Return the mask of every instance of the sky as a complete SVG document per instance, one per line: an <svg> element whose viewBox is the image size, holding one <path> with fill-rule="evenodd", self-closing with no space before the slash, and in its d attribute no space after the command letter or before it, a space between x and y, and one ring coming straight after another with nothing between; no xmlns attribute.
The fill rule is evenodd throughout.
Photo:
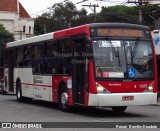
<svg viewBox="0 0 160 131"><path fill-rule="evenodd" d="M47 11L51 11L50 10L46 8L52 7L55 3L59 3L64 1L66 0L19 0L19 1L23 6L29 14L31 17L35 17L42 14L43 13ZM76 6L78 10L79 10L84 7L87 11L88 13L92 13L93 11L89 7L85 7L81 5L89 5L91 3L92 5L95 4L97 5L98 3L99 7L95 9L97 10L95 11L99 12L101 10L101 6L107 6L120 5L120 4L122 5L128 1L126 0L89 0L85 2L81 3L79 3L78 2L84 1L82 0L69 0L71 1L75 4L76 4ZM78 3L77 5L76 3ZM128 5L127 3L126 5Z"/></svg>

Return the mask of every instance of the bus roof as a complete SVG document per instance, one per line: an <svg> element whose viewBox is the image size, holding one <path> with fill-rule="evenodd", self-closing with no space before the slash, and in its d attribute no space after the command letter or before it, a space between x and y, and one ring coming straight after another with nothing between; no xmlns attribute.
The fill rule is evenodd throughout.
<svg viewBox="0 0 160 131"><path fill-rule="evenodd" d="M42 35L32 37L24 39L11 42L7 43L6 48L14 47L17 46L24 45L30 43L34 43L42 41L49 40L53 39L53 33L54 32Z"/></svg>
<svg viewBox="0 0 160 131"><path fill-rule="evenodd" d="M69 36L76 35L80 34L89 33L89 28L88 24L84 25L75 27L62 30L53 32L52 33L48 33L43 35L36 36L24 39L11 42L7 43L6 48L14 47L23 45L31 43L35 43L39 42L44 41L55 39L63 37L67 37Z"/></svg>
<svg viewBox="0 0 160 131"><path fill-rule="evenodd" d="M90 32L89 27L93 28L96 27L102 27L106 26L113 27L129 27L143 29L149 29L149 27L141 25L132 24L124 23L91 23L93 24L88 24L80 26L75 27L62 30L53 32L51 33L49 33L42 35L32 37L20 40L7 43L6 48L14 47L23 45L31 43L36 43L38 42L50 40L59 38L71 36L81 34L87 33L88 36L90 36Z"/></svg>
<svg viewBox="0 0 160 131"><path fill-rule="evenodd" d="M90 24L91 29L93 27L124 27L122 28L129 27L134 28L145 29L149 29L149 27L147 26L135 24L125 23L119 23L114 22L110 23L96 23Z"/></svg>

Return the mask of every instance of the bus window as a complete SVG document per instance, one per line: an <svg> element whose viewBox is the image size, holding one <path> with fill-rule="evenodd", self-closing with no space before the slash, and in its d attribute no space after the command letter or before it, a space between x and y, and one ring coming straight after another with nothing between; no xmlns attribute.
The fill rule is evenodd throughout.
<svg viewBox="0 0 160 131"><path fill-rule="evenodd" d="M38 59L43 58L44 54L44 45L40 44L42 45L35 45L34 50L34 55L35 59Z"/></svg>
<svg viewBox="0 0 160 131"><path fill-rule="evenodd" d="M64 74L63 71L63 61L58 60L57 63L57 74Z"/></svg>
<svg viewBox="0 0 160 131"><path fill-rule="evenodd" d="M48 42L46 45L46 56L49 57L57 55L56 54L56 44L53 40L52 42Z"/></svg>
<svg viewBox="0 0 160 131"><path fill-rule="evenodd" d="M23 66L26 67L31 67L32 63L31 63L33 56L33 46L27 46L29 47L25 47L24 51L25 49L24 58Z"/></svg>
<svg viewBox="0 0 160 131"><path fill-rule="evenodd" d="M70 59L67 59L63 62L64 66L63 64L64 70L63 68L64 72L62 73L69 75L71 74L71 70L70 67L71 67L70 63L71 63Z"/></svg>
<svg viewBox="0 0 160 131"><path fill-rule="evenodd" d="M57 74L61 74L68 75L70 74L70 60L68 59L65 60L63 59L59 60L57 62Z"/></svg>
<svg viewBox="0 0 160 131"><path fill-rule="evenodd" d="M17 55L16 60L16 64L18 67L22 67L23 66L23 62L24 52L24 47L20 47L18 48L17 49Z"/></svg>
<svg viewBox="0 0 160 131"><path fill-rule="evenodd" d="M25 55L25 59L28 59L26 60L31 59L33 58L33 47L32 46L28 46L27 48L26 46Z"/></svg>
<svg viewBox="0 0 160 131"><path fill-rule="evenodd" d="M63 53L68 53L66 54L68 57L69 53L72 53L73 49L73 47L74 43L73 45L74 41L71 39L66 39L62 42L64 42L63 45Z"/></svg>
<svg viewBox="0 0 160 131"><path fill-rule="evenodd" d="M56 72L56 66L54 60L55 59L50 59L52 60L45 60L44 63L44 73L47 74L55 74Z"/></svg>
<svg viewBox="0 0 160 131"><path fill-rule="evenodd" d="M35 63L33 63L33 72L32 70L33 74L43 74L43 61L35 61Z"/></svg>
<svg viewBox="0 0 160 131"><path fill-rule="evenodd" d="M59 40L58 42L57 40L57 52L59 56L62 56L63 43L63 40Z"/></svg>

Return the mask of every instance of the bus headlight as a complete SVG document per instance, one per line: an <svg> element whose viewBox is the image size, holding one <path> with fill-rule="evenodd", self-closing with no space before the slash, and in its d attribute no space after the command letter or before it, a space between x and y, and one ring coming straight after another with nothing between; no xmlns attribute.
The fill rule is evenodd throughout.
<svg viewBox="0 0 160 131"><path fill-rule="evenodd" d="M153 86L149 86L148 89L149 91L153 92Z"/></svg>
<svg viewBox="0 0 160 131"><path fill-rule="evenodd" d="M146 88L145 92L153 92L154 86L154 82L153 82Z"/></svg>
<svg viewBox="0 0 160 131"><path fill-rule="evenodd" d="M110 93L107 89L100 85L101 84L96 83L97 92L100 93Z"/></svg>

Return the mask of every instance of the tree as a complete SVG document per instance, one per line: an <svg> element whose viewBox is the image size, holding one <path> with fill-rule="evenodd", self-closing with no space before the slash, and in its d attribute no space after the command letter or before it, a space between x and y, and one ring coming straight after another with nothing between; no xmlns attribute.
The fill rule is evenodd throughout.
<svg viewBox="0 0 160 131"><path fill-rule="evenodd" d="M5 42L9 42L14 40L13 34L6 30L5 30L4 26L0 24L0 46L2 46L2 43Z"/></svg>
<svg viewBox="0 0 160 131"><path fill-rule="evenodd" d="M13 34L6 30L5 29L1 23L0 26L0 60L3 55L2 51L3 53L3 43L6 42L4 43L9 42L14 40Z"/></svg>
<svg viewBox="0 0 160 131"><path fill-rule="evenodd" d="M35 23L35 31L37 34L41 34L45 33L45 28L47 33L59 30L84 24L89 22L89 18L87 14L87 12L83 7L79 12L76 7L71 1L68 1L64 3L57 3L53 5L51 10L47 14L47 12L36 18Z"/></svg>
<svg viewBox="0 0 160 131"><path fill-rule="evenodd" d="M81 10L77 10L76 6L72 3L72 2L68 1L64 3L57 3L53 5L51 10L49 11L51 12L47 12L36 18L35 23L35 32L38 32L38 34L42 34L46 32L51 32L55 31L85 24L92 23L94 22L94 13L88 14L87 15L87 11L83 8ZM119 5L115 5L117 6L102 7L100 12L96 14L96 22L102 23L103 22L119 22L128 23L139 24L139 7L137 6L131 6ZM143 23L141 24L149 26L153 28L155 20L151 17L149 16L152 16L156 18L152 13L154 11L159 11L159 16L160 14L160 7L156 6L143 5L141 8L142 8L143 19Z"/></svg>
<svg viewBox="0 0 160 131"><path fill-rule="evenodd" d="M77 18L78 18L78 10L77 10L75 5L71 2L70 1L63 4L64 3L58 3L54 5L52 6L54 7L52 7L54 11L53 16L54 19L61 25L62 29L67 28L72 26L72 22Z"/></svg>
<svg viewBox="0 0 160 131"><path fill-rule="evenodd" d="M4 57L3 50L3 43L6 42L13 41L14 39L13 34L12 34L5 30L5 27L4 29L3 25L0 24L0 80L3 76L2 77L3 71L3 55Z"/></svg>
<svg viewBox="0 0 160 131"><path fill-rule="evenodd" d="M138 23L138 7L136 6L130 6L132 7L128 6L120 5L115 5L117 6L103 7L102 8L102 9L100 13L99 14L99 19L98 17L99 21L97 22L119 22L134 23Z"/></svg>
<svg viewBox="0 0 160 131"><path fill-rule="evenodd" d="M46 30L46 21L50 21L50 19L49 19L45 16L38 16L35 20L35 24L34 29L35 35L44 34ZM49 26L50 26L50 25L49 24Z"/></svg>
<svg viewBox="0 0 160 131"><path fill-rule="evenodd" d="M143 24L147 25L148 26L152 28L150 29L154 29L155 27L155 22L160 20L158 20L160 17L160 7L157 6L159 5L144 5L146 6L142 6L143 20Z"/></svg>

